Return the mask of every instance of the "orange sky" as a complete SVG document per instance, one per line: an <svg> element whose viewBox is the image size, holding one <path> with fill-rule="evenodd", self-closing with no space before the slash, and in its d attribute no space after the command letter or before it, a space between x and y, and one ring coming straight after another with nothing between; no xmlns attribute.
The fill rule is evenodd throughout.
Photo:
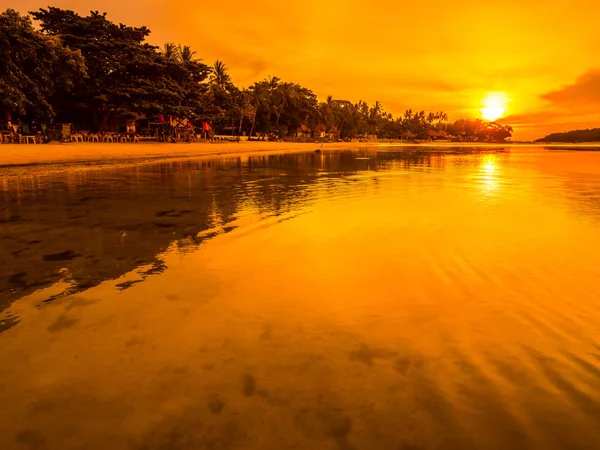
<svg viewBox="0 0 600 450"><path fill-rule="evenodd" d="M330 94L339 99L381 101L388 112L399 113L408 108L446 111L451 119L479 116L480 101L488 91L503 91L511 99L505 121L516 127L515 139L533 139L555 131L600 126L600 34L597 30L600 5L596 0L505 0L489 3L478 0L404 2L393 0L307 0L300 2L265 0L229 0L205 2L186 0L156 1L28 0L12 1L0 0L1 8L16 7L22 12L50 4L86 14L91 9L109 12L109 19L133 25L147 25L152 31L150 42L159 45L167 41L191 45L206 62L212 64L218 57L228 65L235 83L242 87L269 75L301 83L322 97Z"/></svg>

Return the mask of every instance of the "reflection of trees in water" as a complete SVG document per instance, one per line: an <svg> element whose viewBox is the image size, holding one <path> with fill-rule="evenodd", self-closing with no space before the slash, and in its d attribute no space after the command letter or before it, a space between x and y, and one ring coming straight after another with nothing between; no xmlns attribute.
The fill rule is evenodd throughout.
<svg viewBox="0 0 600 450"><path fill-rule="evenodd" d="M322 165L322 158L314 154L294 154L165 163L115 169L4 179L0 186L0 228L0 311L4 309L14 300L65 278L72 284L69 289L57 296L82 291L109 279L115 279L137 268L143 267L142 278L165 269L157 255L167 250L172 241L180 242L182 249L200 245L204 240L231 229L228 225L241 213L257 213L263 216L277 215L298 207L310 200L312 193L310 188L321 179L317 174ZM324 166L328 177L339 177L350 171L359 170L351 164L354 159L331 157Z"/></svg>
<svg viewBox="0 0 600 450"><path fill-rule="evenodd" d="M104 170L3 179L0 183L0 228L0 311L5 310L12 301L61 280L69 281L70 287L49 299L86 290L106 280L116 279L136 269L142 279L162 271L166 268L159 256L174 242L181 251L193 251L207 239L232 230L234 222L241 216L257 214L262 218L276 217L299 209L317 196L319 187L325 186L333 191L340 188L331 182L358 172L391 168L395 165L444 167L443 154L409 151L397 153L328 152L322 156L314 153L221 158L216 160L182 161ZM135 282L125 282L116 287L124 290Z"/></svg>

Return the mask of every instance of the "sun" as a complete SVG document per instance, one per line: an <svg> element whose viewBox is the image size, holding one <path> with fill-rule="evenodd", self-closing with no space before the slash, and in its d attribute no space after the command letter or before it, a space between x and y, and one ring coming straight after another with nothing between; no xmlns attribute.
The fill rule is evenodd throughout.
<svg viewBox="0 0 600 450"><path fill-rule="evenodd" d="M483 106L480 111L484 119L491 121L495 121L505 115L507 108L508 99L505 93L501 92L489 92L486 96L481 102Z"/></svg>

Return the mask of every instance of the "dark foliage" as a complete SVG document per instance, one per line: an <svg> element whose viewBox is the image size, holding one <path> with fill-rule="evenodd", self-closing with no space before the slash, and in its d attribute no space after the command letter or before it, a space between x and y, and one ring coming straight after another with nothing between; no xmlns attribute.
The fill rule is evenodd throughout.
<svg viewBox="0 0 600 450"><path fill-rule="evenodd" d="M566 132L549 134L549 135L536 141L537 142L563 142L570 143L593 142L600 142L600 128L594 128L596 129L575 130Z"/></svg>

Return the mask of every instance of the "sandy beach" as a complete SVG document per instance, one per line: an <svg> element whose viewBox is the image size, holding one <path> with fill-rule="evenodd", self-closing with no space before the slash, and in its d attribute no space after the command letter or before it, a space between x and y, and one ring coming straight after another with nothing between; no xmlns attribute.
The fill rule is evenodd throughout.
<svg viewBox="0 0 600 450"><path fill-rule="evenodd" d="M183 144L146 143L140 144L118 144L78 143L35 145L1 145L0 150L0 167L9 166L90 163L106 164L161 159L213 156L227 154L242 154L260 152L296 152L311 151L321 148L330 150L335 149L367 148L379 145L378 143L329 143L325 144L309 143L248 142L247 142L239 143L205 143Z"/></svg>

